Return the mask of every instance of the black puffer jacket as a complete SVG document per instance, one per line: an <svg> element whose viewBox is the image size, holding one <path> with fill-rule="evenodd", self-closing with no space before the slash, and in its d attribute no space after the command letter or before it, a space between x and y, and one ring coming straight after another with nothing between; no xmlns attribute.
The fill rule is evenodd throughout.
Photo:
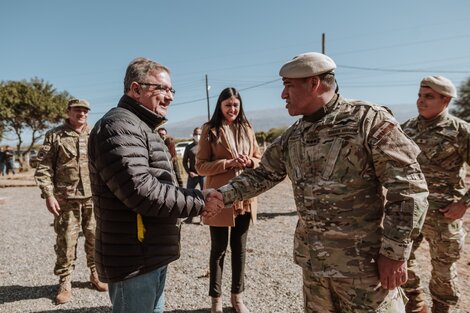
<svg viewBox="0 0 470 313"><path fill-rule="evenodd" d="M101 280L105 282L116 282L154 270L179 258L180 252L180 227L179 218L199 215L204 207L203 196L200 191L178 188L167 148L154 129L166 120L140 105L130 97L123 95L117 107L111 110L96 124L89 137L89 164L96 222L95 263ZM137 213L141 213L146 231L144 239L141 243L137 237Z"/></svg>

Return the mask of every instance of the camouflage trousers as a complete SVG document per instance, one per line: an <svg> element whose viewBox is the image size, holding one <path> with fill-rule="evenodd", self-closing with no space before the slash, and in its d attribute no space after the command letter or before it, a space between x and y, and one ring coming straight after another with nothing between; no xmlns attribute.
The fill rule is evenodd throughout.
<svg viewBox="0 0 470 313"><path fill-rule="evenodd" d="M408 261L408 274L409 278L407 282L403 287L407 295L418 294L422 291L421 281L418 273L422 265L417 263L415 253L416 250L420 245L424 238L429 242L432 269L429 287L432 298L451 305L455 305L458 301L460 296L460 292L458 286L458 277L456 267L456 262L460 257L466 235L466 232L463 227L463 219L451 220L446 218L436 209L430 207L421 234L414 242L412 252ZM422 299L418 299L418 303Z"/></svg>
<svg viewBox="0 0 470 313"><path fill-rule="evenodd" d="M61 210L60 215L55 217L54 222L54 229L56 233L56 243L54 248L56 253L56 262L53 273L63 279L71 274L74 269L77 256L76 250L80 231L80 225L85 237L85 250L87 261L87 266L91 269L95 268L94 259L94 253L95 233L96 223L93 212L93 206L91 198L86 199L78 199L61 201L60 206Z"/></svg>
<svg viewBox="0 0 470 313"><path fill-rule="evenodd" d="M405 312L405 302L406 298L401 288L397 288L393 290L387 290L380 287L380 283L377 277L340 278L320 277L313 276L310 271L303 269L303 285L304 309L306 313L316 313L335 312L348 313L367 312L394 313Z"/></svg>

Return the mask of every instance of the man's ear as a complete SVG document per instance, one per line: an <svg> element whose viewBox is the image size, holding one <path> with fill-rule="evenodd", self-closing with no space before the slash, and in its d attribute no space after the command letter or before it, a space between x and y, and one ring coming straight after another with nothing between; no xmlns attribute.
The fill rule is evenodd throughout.
<svg viewBox="0 0 470 313"><path fill-rule="evenodd" d="M133 87L134 88L134 92L139 95L140 95L140 93L139 86L136 82Z"/></svg>
<svg viewBox="0 0 470 313"><path fill-rule="evenodd" d="M128 94L132 97L138 97L140 94L140 88L139 84L135 83L137 82L132 82L130 88L130 92L129 90L130 94Z"/></svg>
<svg viewBox="0 0 470 313"><path fill-rule="evenodd" d="M312 87L315 89L319 87L321 83L321 81L319 77L318 76L314 76L312 79Z"/></svg>
<svg viewBox="0 0 470 313"><path fill-rule="evenodd" d="M317 76L313 76L315 77L311 77L309 84L311 92L313 92L317 93L317 92L321 86L321 81L319 77Z"/></svg>

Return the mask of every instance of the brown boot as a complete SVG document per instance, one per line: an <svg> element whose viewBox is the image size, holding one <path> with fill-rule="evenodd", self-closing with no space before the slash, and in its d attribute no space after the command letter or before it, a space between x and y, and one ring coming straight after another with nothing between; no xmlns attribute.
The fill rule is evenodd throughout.
<svg viewBox="0 0 470 313"><path fill-rule="evenodd" d="M415 290L411 292L407 292L406 295L409 299L405 307L406 313L429 313L429 309L425 302L425 298L423 290Z"/></svg>
<svg viewBox="0 0 470 313"><path fill-rule="evenodd" d="M233 309L238 313L250 313L250 312L245 305L242 298L242 293L238 293L240 294L232 294L231 297L231 301Z"/></svg>
<svg viewBox="0 0 470 313"><path fill-rule="evenodd" d="M92 269L91 272L90 277L90 281L91 283L98 291L103 292L108 291L108 287L107 283L104 283L99 280L97 273L95 269Z"/></svg>
<svg viewBox="0 0 470 313"><path fill-rule="evenodd" d="M222 310L223 305L222 298L221 296L217 297L211 297L211 313L223 313L223 308Z"/></svg>
<svg viewBox="0 0 470 313"><path fill-rule="evenodd" d="M433 299L432 313L446 313L450 312L450 305L447 304Z"/></svg>
<svg viewBox="0 0 470 313"><path fill-rule="evenodd" d="M65 276L67 277L61 277L59 282L59 286L56 297L56 304L63 304L70 301L71 299L71 280L70 276Z"/></svg>

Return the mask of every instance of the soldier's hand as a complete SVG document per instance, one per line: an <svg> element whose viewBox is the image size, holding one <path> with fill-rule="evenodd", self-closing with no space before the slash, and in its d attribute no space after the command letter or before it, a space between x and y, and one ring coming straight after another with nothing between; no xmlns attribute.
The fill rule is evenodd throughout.
<svg viewBox="0 0 470 313"><path fill-rule="evenodd" d="M446 207L444 208L439 209L440 213L441 211L445 217L454 220L459 219L463 217L467 209L467 207L464 203L458 202L456 203L452 203Z"/></svg>
<svg viewBox="0 0 470 313"><path fill-rule="evenodd" d="M203 191L205 203L205 207L203 213L201 214L205 217L210 218L220 213L220 212L224 207L223 199L222 194L214 189L204 189Z"/></svg>
<svg viewBox="0 0 470 313"><path fill-rule="evenodd" d="M59 216L60 210L61 212L60 206L57 200L54 196L51 196L46 199L46 204L47 208L49 211L50 212L56 216Z"/></svg>
<svg viewBox="0 0 470 313"><path fill-rule="evenodd" d="M390 290L398 287L405 283L408 279L407 270L407 266L406 261L399 261L391 259L385 256L380 254L377 261L378 265L379 274L379 278L382 286L382 288Z"/></svg>

